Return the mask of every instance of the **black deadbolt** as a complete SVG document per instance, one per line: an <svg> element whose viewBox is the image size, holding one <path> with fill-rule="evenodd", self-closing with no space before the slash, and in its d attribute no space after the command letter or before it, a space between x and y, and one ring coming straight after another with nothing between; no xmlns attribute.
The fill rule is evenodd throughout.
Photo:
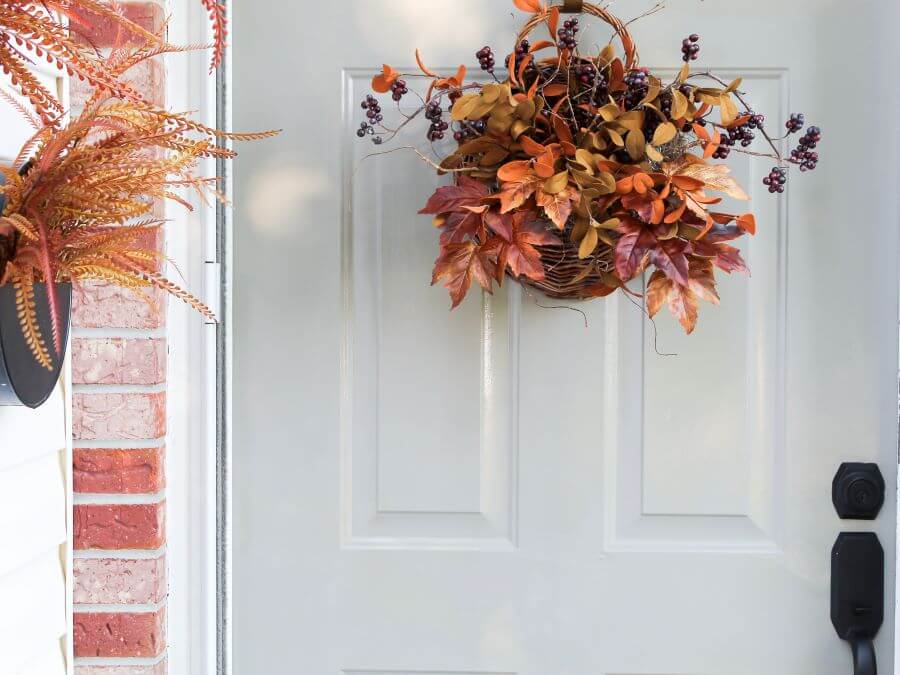
<svg viewBox="0 0 900 675"><path fill-rule="evenodd" d="M832 501L839 516L843 519L853 519L872 520L877 516L884 502L885 494L885 481L876 463L843 463L834 478L832 486Z"/></svg>

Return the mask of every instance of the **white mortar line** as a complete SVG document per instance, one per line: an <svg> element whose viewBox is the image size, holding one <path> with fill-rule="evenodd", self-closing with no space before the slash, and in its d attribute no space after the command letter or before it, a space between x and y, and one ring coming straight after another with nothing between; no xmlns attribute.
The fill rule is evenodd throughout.
<svg viewBox="0 0 900 675"><path fill-rule="evenodd" d="M119 393L123 394L166 393L166 383L164 383L146 385L138 384L77 384L73 385L73 392L76 394L82 393L105 394L114 394Z"/></svg>
<svg viewBox="0 0 900 675"><path fill-rule="evenodd" d="M96 338L100 339L111 338L139 339L160 338L166 339L167 329L163 328L145 329L111 328L72 328L72 334L74 338Z"/></svg>
<svg viewBox="0 0 900 675"><path fill-rule="evenodd" d="M76 550L72 553L75 559L106 559L129 560L137 559L144 560L154 560L166 555L166 547L164 544L161 548L149 550L135 549L105 550L101 549Z"/></svg>
<svg viewBox="0 0 900 675"><path fill-rule="evenodd" d="M159 657L149 658L134 657L130 658L114 658L92 657L76 657L75 664L81 666L131 667L138 666L154 666L165 660L167 654L164 652Z"/></svg>
<svg viewBox="0 0 900 675"><path fill-rule="evenodd" d="M148 604L144 603L140 603L128 605L124 604L75 604L75 611L80 613L154 613L166 607L166 600L160 602Z"/></svg>
<svg viewBox="0 0 900 675"><path fill-rule="evenodd" d="M165 501L165 490L155 493L74 493L74 505L136 505L157 504Z"/></svg>
<svg viewBox="0 0 900 675"><path fill-rule="evenodd" d="M73 447L76 449L153 449L161 447L165 445L165 437L154 439L98 440L73 440Z"/></svg>

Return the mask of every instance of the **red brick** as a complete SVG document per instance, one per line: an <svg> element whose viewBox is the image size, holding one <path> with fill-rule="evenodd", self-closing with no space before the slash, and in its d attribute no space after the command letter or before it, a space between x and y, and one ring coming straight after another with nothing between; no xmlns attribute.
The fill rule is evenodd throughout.
<svg viewBox="0 0 900 675"><path fill-rule="evenodd" d="M124 328L147 329L157 328L165 326L167 294L159 289L143 289L143 295L104 281L84 281L73 285L73 298L72 325L77 328Z"/></svg>
<svg viewBox="0 0 900 675"><path fill-rule="evenodd" d="M117 44L143 44L143 38L137 37L124 32L118 23L112 19L82 10L80 15L84 21L72 25L73 31L81 41L98 48L111 47ZM155 34L161 34L165 19L163 6L156 2L119 2L119 8L125 17L143 28Z"/></svg>
<svg viewBox="0 0 900 675"><path fill-rule="evenodd" d="M163 556L153 559L117 559L75 558L73 562L74 570L74 587L73 596L75 604L155 604L161 602L167 595L166 578L166 562Z"/></svg>
<svg viewBox="0 0 900 675"><path fill-rule="evenodd" d="M73 397L73 435L76 440L150 440L163 437L166 429L165 416L166 397L164 391L154 393L76 393Z"/></svg>
<svg viewBox="0 0 900 675"><path fill-rule="evenodd" d="M166 377L166 341L162 338L141 338L137 339L115 338L75 338L72 343L72 381L76 384L132 384L149 385L163 383Z"/></svg>
<svg viewBox="0 0 900 675"><path fill-rule="evenodd" d="M76 657L105 657L110 658L133 657L154 657L159 655L165 650L165 620L164 609L155 612L139 613L74 613L74 651Z"/></svg>
<svg viewBox="0 0 900 675"><path fill-rule="evenodd" d="M165 542L165 502L151 504L78 504L74 506L74 545L76 549L100 549L107 550L130 549L157 549Z"/></svg>
<svg viewBox="0 0 900 675"><path fill-rule="evenodd" d="M75 492L84 493L156 493L165 487L164 457L165 452L163 447L142 449L86 449L76 448L73 452L73 475Z"/></svg>

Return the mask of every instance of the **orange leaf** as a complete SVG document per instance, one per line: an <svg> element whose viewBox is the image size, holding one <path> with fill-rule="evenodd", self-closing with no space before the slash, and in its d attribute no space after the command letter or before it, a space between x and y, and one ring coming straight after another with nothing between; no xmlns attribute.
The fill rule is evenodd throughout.
<svg viewBox="0 0 900 675"><path fill-rule="evenodd" d="M547 23L551 37L556 37L558 30L559 20L560 14L558 6L553 6L550 11L547 18Z"/></svg>
<svg viewBox="0 0 900 675"><path fill-rule="evenodd" d="M518 80L524 84L524 79L523 75L525 70L534 58L532 54L528 54L522 61L519 67L518 72Z"/></svg>
<svg viewBox="0 0 900 675"><path fill-rule="evenodd" d="M539 0L513 0L513 4L522 11L533 13L536 13L542 10Z"/></svg>
<svg viewBox="0 0 900 675"><path fill-rule="evenodd" d="M542 40L535 43L530 47L530 53L534 53L541 50L546 48L555 46L555 43L546 40Z"/></svg>
<svg viewBox="0 0 900 675"><path fill-rule="evenodd" d="M416 61L421 71L427 76L435 78L438 78L439 76L425 66L422 60L419 49L415 49L415 55Z"/></svg>
<svg viewBox="0 0 900 675"><path fill-rule="evenodd" d="M737 218L737 224L740 229L754 236L756 232L756 220L753 213L745 213Z"/></svg>
<svg viewBox="0 0 900 675"><path fill-rule="evenodd" d="M677 208L665 216L664 221L665 223L669 224L677 222L680 219L687 207L686 203L682 202Z"/></svg>
<svg viewBox="0 0 900 675"><path fill-rule="evenodd" d="M543 88L542 93L547 97L554 97L561 96L568 93L568 86L564 84L558 83L560 84L552 84L547 86Z"/></svg>
<svg viewBox="0 0 900 675"><path fill-rule="evenodd" d="M704 181L686 176L676 175L671 178L672 184L681 189L690 191L694 191L703 188L705 184Z"/></svg>
<svg viewBox="0 0 900 675"><path fill-rule="evenodd" d="M518 85L515 75L515 64L516 52L514 51L508 56L507 68L509 75L510 82L514 85Z"/></svg>
<svg viewBox="0 0 900 675"><path fill-rule="evenodd" d="M497 175L499 180L505 182L521 180L526 176L532 173L530 161L524 160L519 160L510 162L504 165L498 170Z"/></svg>
<svg viewBox="0 0 900 675"><path fill-rule="evenodd" d="M386 93L391 90L391 85L400 77L400 73L387 64L383 64L383 73L374 77L372 81L372 88L378 93Z"/></svg>
<svg viewBox="0 0 900 675"><path fill-rule="evenodd" d="M531 138L527 136L520 136L519 141L523 150L529 155L533 157L537 157L545 153L547 150L546 146L539 144Z"/></svg>
<svg viewBox="0 0 900 675"><path fill-rule="evenodd" d="M559 141L564 144L566 143L573 144L574 140L573 136L565 120L558 116L554 116L553 121L553 127Z"/></svg>
<svg viewBox="0 0 900 675"><path fill-rule="evenodd" d="M654 183L652 178L648 175L644 173L638 173L633 176L633 185L634 189L637 193L642 195L647 193L652 188Z"/></svg>

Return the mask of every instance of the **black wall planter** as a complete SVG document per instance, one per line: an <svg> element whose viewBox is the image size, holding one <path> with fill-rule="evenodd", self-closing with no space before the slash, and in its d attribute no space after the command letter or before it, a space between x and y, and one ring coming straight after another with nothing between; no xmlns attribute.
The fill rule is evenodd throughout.
<svg viewBox="0 0 900 675"><path fill-rule="evenodd" d="M52 331L46 285L38 282L34 287L34 297L40 330L52 358L52 369L48 370L37 362L23 336L16 311L15 290L11 284L0 285L0 406L23 405L35 409L45 402L53 391L59 379L65 354L55 355L52 345ZM58 303L62 320L62 341L64 350L68 340L72 288L70 283L58 283L56 287Z"/></svg>

